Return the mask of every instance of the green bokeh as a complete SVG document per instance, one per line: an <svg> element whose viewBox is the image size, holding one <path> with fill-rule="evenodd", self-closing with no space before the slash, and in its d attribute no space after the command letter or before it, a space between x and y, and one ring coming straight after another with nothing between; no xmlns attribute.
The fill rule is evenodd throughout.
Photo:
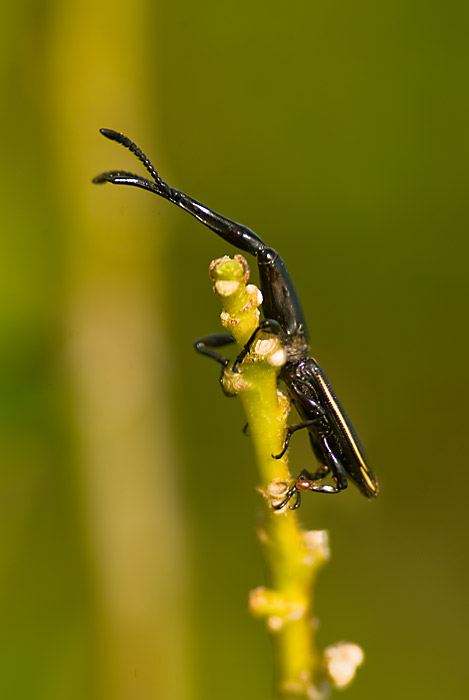
<svg viewBox="0 0 469 700"><path fill-rule="evenodd" d="M312 352L324 368L364 441L382 486L379 500L369 504L353 489L337 498L305 496L301 516L306 527L330 529L333 559L319 579L318 610L322 645L345 639L362 644L368 659L346 698L413 698L467 697L468 481L467 457L468 377L467 56L467 3L350 2L236 3L110 3L98 15L93 4L23 1L1 12L2 252L0 260L0 659L0 697L12 700L167 698L164 692L147 695L151 683L119 697L112 683L113 657L103 663L105 635L119 636L103 611L104 566L91 542L100 541L94 503L88 503L86 435L97 427L80 422L80 380L69 349L80 332L72 309L91 280L113 309L125 305L136 280L142 283L141 303L154 310L156 331L166 349L149 366L148 384L155 394L141 423L165 421L167 438L177 455L177 472L158 477L153 507L176 511L175 522L158 536L177 552L185 581L184 603L170 611L182 631L168 645L166 620L158 664L181 643L181 680L175 680L172 700L269 698L271 665L267 634L246 612L247 591L266 581L255 536L258 506L253 458L238 402L225 400L217 385L217 369L190 349L193 338L218 329L219 308L206 273L210 259L235 251L177 209L144 193L88 184L99 169L138 167L127 153L97 135L101 126L124 130L148 152L166 180L213 208L251 227L285 258L309 318ZM291 447L293 469L311 466L311 452L303 435ZM148 616L148 637L161 635L152 611ZM111 201L121 226L103 216ZM166 381L163 405L158 407L160 376ZM76 220L92 221L97 228L80 231ZM115 62L127 68L110 77ZM160 578L178 575L161 567ZM99 450L107 451L105 430Z"/></svg>

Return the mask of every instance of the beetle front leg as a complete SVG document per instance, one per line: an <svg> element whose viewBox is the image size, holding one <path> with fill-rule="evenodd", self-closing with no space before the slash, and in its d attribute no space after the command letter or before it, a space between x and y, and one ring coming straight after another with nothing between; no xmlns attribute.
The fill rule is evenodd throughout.
<svg viewBox="0 0 469 700"><path fill-rule="evenodd" d="M212 349L213 348L222 347L235 342L234 337L229 333L218 333L205 336L194 341L194 347L197 352L209 357L219 363L222 367L220 375L220 383L223 393L230 398L236 396L236 393L232 393L227 390L224 384L224 378L225 370L229 363L229 359Z"/></svg>
<svg viewBox="0 0 469 700"><path fill-rule="evenodd" d="M265 319L260 322L258 326L254 331L236 358L232 368L233 373L239 372L239 366L250 351L253 344L259 332L269 330L278 335L283 332L281 326L276 320L270 319Z"/></svg>

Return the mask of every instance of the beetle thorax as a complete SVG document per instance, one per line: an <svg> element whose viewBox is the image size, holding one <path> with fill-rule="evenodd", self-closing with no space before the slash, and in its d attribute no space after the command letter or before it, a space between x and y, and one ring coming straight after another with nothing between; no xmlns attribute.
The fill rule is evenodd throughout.
<svg viewBox="0 0 469 700"><path fill-rule="evenodd" d="M287 362L297 363L304 359L308 356L309 346L303 334L300 332L292 336L284 335L283 343L287 353Z"/></svg>

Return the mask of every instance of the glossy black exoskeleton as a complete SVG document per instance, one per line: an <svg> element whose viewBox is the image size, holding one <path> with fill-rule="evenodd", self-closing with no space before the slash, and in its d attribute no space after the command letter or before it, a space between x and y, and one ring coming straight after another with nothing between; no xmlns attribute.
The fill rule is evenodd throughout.
<svg viewBox="0 0 469 700"><path fill-rule="evenodd" d="M325 493L337 493L346 488L348 476L365 496L372 497L378 494L378 483L366 459L363 449L355 432L322 370L313 358L309 358L308 332L302 308L286 266L277 252L267 246L253 231L218 214L182 192L168 186L161 178L145 154L127 137L113 130L101 129L102 135L125 146L140 160L151 176L152 180L124 171L105 172L95 178L93 182L131 185L153 192L182 208L229 243L257 258L265 319L260 324L234 362L233 371L238 371L239 365L249 351L259 331L269 331L278 335L286 353L286 362L279 373L302 420L288 429L283 450L276 458L283 456L294 432L306 427L312 448L321 467L313 473L303 470L275 509L282 509L295 494L294 509L300 505L301 492L307 490ZM223 372L229 361L214 349L235 342L230 333L218 333L195 341L195 349L221 363ZM330 472L336 485L320 483Z"/></svg>

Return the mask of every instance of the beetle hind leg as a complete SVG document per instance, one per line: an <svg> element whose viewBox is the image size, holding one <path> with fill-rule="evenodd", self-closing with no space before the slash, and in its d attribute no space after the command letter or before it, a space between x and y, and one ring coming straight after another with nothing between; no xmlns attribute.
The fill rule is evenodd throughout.
<svg viewBox="0 0 469 700"><path fill-rule="evenodd" d="M296 496L295 503L289 508L294 510L300 507L301 503L301 492L307 490L312 490L311 485L315 482L325 477L329 471L329 467L323 466L313 474L310 473L306 470L302 470L292 485L288 490L284 499L280 504L273 506L274 510L280 510L291 500L293 496Z"/></svg>
<svg viewBox="0 0 469 700"><path fill-rule="evenodd" d="M293 510L296 509L300 506L301 502L301 496L300 491L297 487L296 481L293 486L288 490L284 499L281 503L272 506L274 510L281 510L292 498L292 497L296 495L295 504L289 508Z"/></svg>
<svg viewBox="0 0 469 700"><path fill-rule="evenodd" d="M342 464L334 454L329 445L326 438L323 438L322 442L324 449L323 456L325 463L316 472L311 473L306 470L302 470L296 479L292 487L288 490L285 499L279 504L274 506L274 510L279 510L285 506L295 494L296 498L294 505L289 508L293 510L298 508L301 503L301 492L306 491L311 491L332 494L336 494L347 488L348 484L347 475L345 469ZM327 476L331 472L336 485L316 483Z"/></svg>

